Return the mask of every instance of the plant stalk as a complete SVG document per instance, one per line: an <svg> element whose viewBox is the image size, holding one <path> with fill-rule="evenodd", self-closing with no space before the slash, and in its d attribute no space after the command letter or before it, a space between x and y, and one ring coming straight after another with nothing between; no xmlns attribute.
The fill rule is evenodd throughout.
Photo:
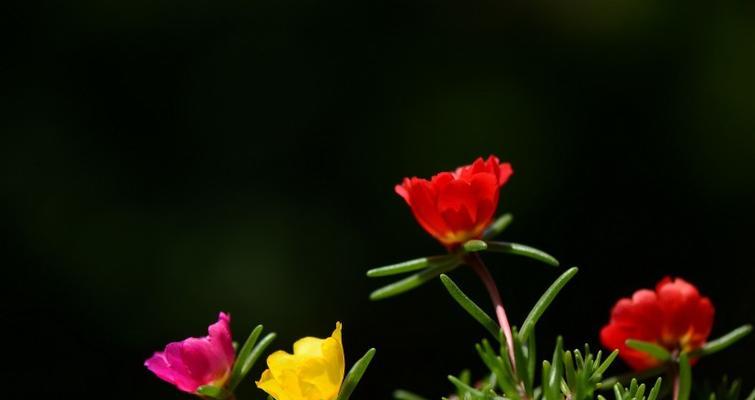
<svg viewBox="0 0 755 400"><path fill-rule="evenodd" d="M672 368L673 380L673 400L678 400L679 396L680 388L680 376L679 367L674 367L676 368Z"/></svg>
<svg viewBox="0 0 755 400"><path fill-rule="evenodd" d="M468 253L464 258L480 278L487 290L494 307L499 324L504 334L507 345L508 352L512 367L516 370L514 351L514 345L512 332L499 291L490 272L480 257L477 253Z"/></svg>

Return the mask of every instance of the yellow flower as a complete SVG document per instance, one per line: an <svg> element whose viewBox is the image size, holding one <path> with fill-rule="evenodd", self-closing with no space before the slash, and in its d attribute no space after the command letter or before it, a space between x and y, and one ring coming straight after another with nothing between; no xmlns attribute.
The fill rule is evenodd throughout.
<svg viewBox="0 0 755 400"><path fill-rule="evenodd" d="M257 386L277 400L332 400L337 397L344 377L345 363L341 334L342 323L337 322L335 329L330 337L323 339L308 337L303 338L294 343L294 354L290 354L284 351L276 351L267 358L268 369L264 371L259 381L256 382Z"/></svg>

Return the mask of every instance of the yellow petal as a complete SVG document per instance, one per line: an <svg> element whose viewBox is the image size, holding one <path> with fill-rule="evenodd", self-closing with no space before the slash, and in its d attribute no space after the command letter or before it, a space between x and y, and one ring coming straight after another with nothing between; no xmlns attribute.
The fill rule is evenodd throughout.
<svg viewBox="0 0 755 400"><path fill-rule="evenodd" d="M290 400L291 398L287 396L276 380L273 377L270 370L268 369L262 373L260 380L255 382L257 387L265 391L274 398L278 400Z"/></svg>
<svg viewBox="0 0 755 400"><path fill-rule="evenodd" d="M294 343L294 355L298 356L317 357L322 357L322 344L327 339L322 339L311 337L306 337L299 340Z"/></svg>
<svg viewBox="0 0 755 400"><path fill-rule="evenodd" d="M345 367L345 359L341 336L342 324L338 322L335 329L330 338L326 339L322 347L322 351L328 375L333 382L337 382L338 388L339 389L344 377Z"/></svg>
<svg viewBox="0 0 755 400"><path fill-rule="evenodd" d="M294 345L294 354L290 354L283 351L277 351L266 358L269 369L264 372L257 386L278 400L332 400L336 398L343 380L345 365L343 348L341 338L341 323L339 321L331 337L323 339L308 337L298 340Z"/></svg>

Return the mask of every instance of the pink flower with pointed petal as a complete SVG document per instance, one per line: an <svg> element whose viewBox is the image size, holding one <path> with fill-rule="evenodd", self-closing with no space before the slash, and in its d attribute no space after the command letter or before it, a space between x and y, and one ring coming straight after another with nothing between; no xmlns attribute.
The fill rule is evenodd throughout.
<svg viewBox="0 0 755 400"><path fill-rule="evenodd" d="M144 363L147 368L160 378L174 385L180 390L191 393L195 393L198 387L205 385L223 386L230 375L235 357L231 336L230 323L230 315L221 312L216 323L209 326L208 331L209 335L201 338L192 337L179 342L174 342L167 345L164 351L156 353Z"/></svg>

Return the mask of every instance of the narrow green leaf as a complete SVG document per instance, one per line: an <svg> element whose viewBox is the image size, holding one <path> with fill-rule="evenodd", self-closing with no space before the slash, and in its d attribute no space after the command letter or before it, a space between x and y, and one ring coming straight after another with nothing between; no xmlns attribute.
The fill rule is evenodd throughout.
<svg viewBox="0 0 755 400"><path fill-rule="evenodd" d="M747 400L755 400L755 388L748 396L746 399Z"/></svg>
<svg viewBox="0 0 755 400"><path fill-rule="evenodd" d="M662 384L662 378L658 377L656 381L647 398L647 400L656 400L660 392Z"/></svg>
<svg viewBox="0 0 755 400"><path fill-rule="evenodd" d="M537 362L536 341L534 330L529 336L527 343L528 371L529 377L530 379L529 384L531 387L534 386L534 382L535 378Z"/></svg>
<svg viewBox="0 0 755 400"><path fill-rule="evenodd" d="M568 385L564 379L562 379L560 383L560 387L561 393L567 396L572 395L571 390ZM580 398L576 396L575 394L575 398Z"/></svg>
<svg viewBox="0 0 755 400"><path fill-rule="evenodd" d="M481 381L482 385L480 388L483 392L494 392L494 388L495 388L497 383L495 374L492 371L487 374L489 379Z"/></svg>
<svg viewBox="0 0 755 400"><path fill-rule="evenodd" d="M636 379L632 379L630 383L629 391L630 397L636 397L634 396L638 388L638 380Z"/></svg>
<svg viewBox="0 0 755 400"><path fill-rule="evenodd" d="M556 348L555 348L547 381L543 382L544 388L544 393L546 400L559 400L560 386L563 374L563 363L562 359L564 351L563 350L563 339L559 336L557 340Z"/></svg>
<svg viewBox="0 0 755 400"><path fill-rule="evenodd" d="M518 380L516 376L515 369L509 356L508 343L503 338L501 333L499 340L499 350L498 354L496 358L504 367L506 372L506 376L508 376L513 384L517 384ZM488 340L483 340L484 344L490 347ZM517 387L516 393L518 393L518 389Z"/></svg>
<svg viewBox="0 0 755 400"><path fill-rule="evenodd" d="M231 374L229 381L229 386L230 390L234 390L239 383L247 374L252 366L252 362L250 356L259 336L263 329L263 325L257 325L250 334L237 356Z"/></svg>
<svg viewBox="0 0 755 400"><path fill-rule="evenodd" d="M495 220L486 230L483 235L483 239L491 239L499 234L508 227L513 220L512 214L506 213L500 217Z"/></svg>
<svg viewBox="0 0 755 400"><path fill-rule="evenodd" d="M419 258L394 264L372 269L366 272L368 277L378 277L387 276L420 270L425 268L447 263L457 257L453 255L448 255L443 255Z"/></svg>
<svg viewBox="0 0 755 400"><path fill-rule="evenodd" d="M237 382L231 387L232 391L235 387L248 373L267 348L276 337L276 333L269 333L258 342L247 355L242 363L241 359L237 359L237 364L241 365L242 370L241 371Z"/></svg>
<svg viewBox="0 0 755 400"><path fill-rule="evenodd" d="M538 301L530 312L522 326L520 337L522 341L526 341L526 340L534 328L538 320L542 315L558 294L569 281L575 276L578 271L578 268L572 267L561 275L545 292Z"/></svg>
<svg viewBox="0 0 755 400"><path fill-rule="evenodd" d="M575 349L574 351L574 355L577 365L577 366L579 369L583 369L585 366L585 362L581 353L578 349Z"/></svg>
<svg viewBox="0 0 755 400"><path fill-rule="evenodd" d="M728 389L727 391L725 387L724 386L723 391L726 392L726 397L729 399L734 400L739 399L739 396L741 388L741 380L736 380L732 382L732 384Z"/></svg>
<svg viewBox="0 0 755 400"><path fill-rule="evenodd" d="M455 268L459 265L458 260L452 259L449 263L443 264L428 268L410 276L376 290L371 293L370 298L372 300L380 300L400 294L413 289L425 283L441 274L449 271Z"/></svg>
<svg viewBox="0 0 755 400"><path fill-rule="evenodd" d="M476 344L475 349L485 365L492 373L495 378L496 382L505 393L506 391L505 384L505 379L503 369L503 367L495 361L495 356L487 352L487 349L480 344Z"/></svg>
<svg viewBox="0 0 755 400"><path fill-rule="evenodd" d="M396 400L428 400L418 395L408 391L404 390L397 390L393 392L393 398Z"/></svg>
<svg viewBox="0 0 755 400"><path fill-rule="evenodd" d="M705 356L716 353L727 348L736 342L748 335L752 330L752 326L748 324L740 327L723 336L705 344L702 349L690 353L690 357L694 358L700 356Z"/></svg>
<svg viewBox="0 0 755 400"><path fill-rule="evenodd" d="M222 400L230 398L232 395L232 393L225 389L221 387L214 386L208 385L204 385L206 386L201 386L197 388L196 393L200 394L203 396L209 397L215 399Z"/></svg>
<svg viewBox="0 0 755 400"><path fill-rule="evenodd" d="M646 385L644 383L638 386L635 394L634 395L635 399L639 400L643 400L644 393L646 389Z"/></svg>
<svg viewBox="0 0 755 400"><path fill-rule="evenodd" d="M593 377L601 377L603 373L607 370L616 358L618 356L619 352L618 350L614 350L606 359L595 371L593 374Z"/></svg>
<svg viewBox="0 0 755 400"><path fill-rule="evenodd" d="M516 368L516 371L519 382L524 383L524 387L525 391L528 395L532 395L532 387L529 383L529 372L526 367L527 363L524 346L520 340L518 334L516 327L513 327L513 345Z"/></svg>
<svg viewBox="0 0 755 400"><path fill-rule="evenodd" d="M462 246L465 252L477 252L482 251L487 249L488 247L487 243L481 240L475 240L470 240L464 243Z"/></svg>
<svg viewBox="0 0 755 400"><path fill-rule="evenodd" d="M478 353L483 361L494 374L496 378L497 383L502 391L508 395L512 399L519 399L518 389L514 381L514 375L509 361L508 356L502 357L496 354L492 347L487 339L483 339L476 347ZM507 351L505 347L505 340L498 340L501 344L501 349L499 353L506 355Z"/></svg>
<svg viewBox="0 0 755 400"><path fill-rule="evenodd" d="M602 354L603 354L602 350L599 350L596 356L592 366L593 370L597 369L601 364Z"/></svg>
<svg viewBox="0 0 755 400"><path fill-rule="evenodd" d="M550 400L549 395L549 388L547 384L551 371L551 365L549 361L543 359L541 371L541 387L539 388L541 393L540 400Z"/></svg>
<svg viewBox="0 0 755 400"><path fill-rule="evenodd" d="M654 343L631 339L627 339L625 343L628 347L645 353L659 360L663 361L667 361L671 359L671 355L666 349L661 346Z"/></svg>
<svg viewBox="0 0 755 400"><path fill-rule="evenodd" d="M448 378L451 383L456 387L459 392L467 392L479 397L483 396L482 392L466 384L457 378L449 374Z"/></svg>
<svg viewBox="0 0 755 400"><path fill-rule="evenodd" d="M692 378L691 373L691 369L688 356L686 353L681 353L679 360L679 394L676 400L689 400L690 393L691 389Z"/></svg>
<svg viewBox="0 0 755 400"><path fill-rule="evenodd" d="M488 241L486 246L488 251L520 255L537 260L552 266L558 266L559 262L552 256L545 252L535 248L521 244L506 242L500 242Z"/></svg>
<svg viewBox="0 0 755 400"><path fill-rule="evenodd" d="M575 372L574 363L571 351L566 350L563 355L563 361L565 369L565 379L569 386L574 386L576 382L576 377Z"/></svg>
<svg viewBox="0 0 755 400"><path fill-rule="evenodd" d="M440 279L447 290L454 300L477 321L494 337L498 339L499 335L500 329L490 316L486 313L475 303L455 284L451 278L444 274L440 274Z"/></svg>
<svg viewBox="0 0 755 400"><path fill-rule="evenodd" d="M669 368L669 364L664 364L658 367L652 368L642 371L629 373L611 377L605 379L600 383L599 388L604 389L612 388L616 383L620 383L624 384L629 382L631 379L636 378L642 380L662 374Z"/></svg>
<svg viewBox="0 0 755 400"><path fill-rule="evenodd" d="M356 362L348 373L345 378L338 396L336 400L348 400L354 390L359 382L370 363L376 351L373 347L367 351L365 355Z"/></svg>
<svg viewBox="0 0 755 400"><path fill-rule="evenodd" d="M624 396L624 389L621 384L617 382L613 386L614 395L616 400L623 400Z"/></svg>
<svg viewBox="0 0 755 400"><path fill-rule="evenodd" d="M459 375L459 379L466 384L470 384L471 382L471 371L467 369L463 369Z"/></svg>

